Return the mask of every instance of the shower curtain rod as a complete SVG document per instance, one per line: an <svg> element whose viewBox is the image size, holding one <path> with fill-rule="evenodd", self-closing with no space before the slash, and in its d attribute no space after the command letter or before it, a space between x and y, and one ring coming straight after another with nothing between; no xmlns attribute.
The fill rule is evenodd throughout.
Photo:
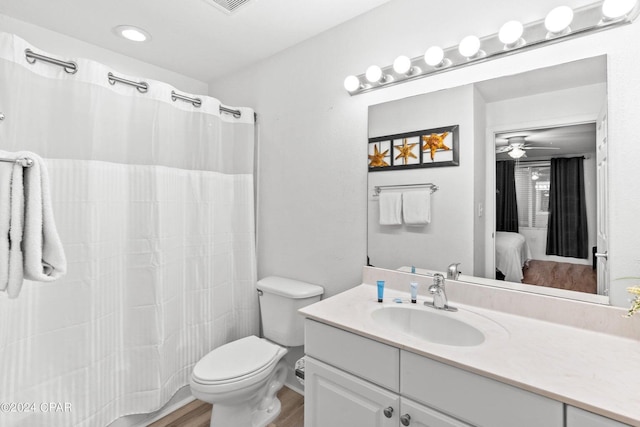
<svg viewBox="0 0 640 427"><path fill-rule="evenodd" d="M36 53L27 48L25 52L26 59L28 63L33 64L38 60L46 62L63 67L66 72L70 74L75 74L78 69L78 64L72 61L63 61Z"/></svg>
<svg viewBox="0 0 640 427"><path fill-rule="evenodd" d="M78 70L78 64L72 61L63 61L39 54L35 53L29 49L25 49L25 55L28 63L33 64L38 60L60 66L68 73L75 74ZM140 92L143 93L147 92L149 87L148 83L144 82L137 82L119 77L110 72L108 74L108 80L111 85L113 85L117 82L133 86ZM171 97L174 102L178 99L191 103L196 107L200 107L203 101L199 98L193 98L172 91ZM242 114L241 110L231 109L221 105L218 111L231 114L236 118L240 118ZM257 120L257 114L254 113L254 120Z"/></svg>
<svg viewBox="0 0 640 427"><path fill-rule="evenodd" d="M32 166L34 162L31 158L26 157L24 158L13 159L5 158L0 158L0 162L2 162L15 163L20 165L25 168L28 168Z"/></svg>
<svg viewBox="0 0 640 427"><path fill-rule="evenodd" d="M145 81L137 82L122 78L114 75L113 73L109 72L108 75L108 80L111 85L113 85L117 82L133 86L141 93L147 93L149 85Z"/></svg>

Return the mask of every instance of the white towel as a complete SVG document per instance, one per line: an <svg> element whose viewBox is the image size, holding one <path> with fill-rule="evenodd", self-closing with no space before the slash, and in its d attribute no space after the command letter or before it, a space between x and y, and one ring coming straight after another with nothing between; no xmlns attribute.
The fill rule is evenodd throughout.
<svg viewBox="0 0 640 427"><path fill-rule="evenodd" d="M23 259L21 245L23 234L24 211L23 176L22 166L13 163L1 162L0 167L0 291L6 291L10 297L15 297L19 292L23 282ZM18 158L13 154L0 151L0 156L4 158Z"/></svg>
<svg viewBox="0 0 640 427"><path fill-rule="evenodd" d="M51 203L48 173L43 160L36 154L29 152L8 153L0 151L0 157L19 158L26 157L31 158L34 162L30 168L24 168L18 165L13 166L13 170L11 186L11 214L9 235L11 242L9 267L10 276L6 290L9 296L13 298L17 297L20 291L22 283L22 277L18 280L10 275L12 271L21 276L24 270L24 279L47 282L57 280L65 274L67 266L64 251L55 225ZM19 268L18 263L24 268Z"/></svg>
<svg viewBox="0 0 640 427"><path fill-rule="evenodd" d="M11 185L13 169L13 164L9 163L0 162L0 290L6 290L9 274L9 261L10 241L9 237L11 213Z"/></svg>
<svg viewBox="0 0 640 427"><path fill-rule="evenodd" d="M380 214L379 221L380 225L398 225L402 223L402 193L398 192L382 192L379 196L379 206Z"/></svg>
<svg viewBox="0 0 640 427"><path fill-rule="evenodd" d="M430 223L431 219L431 209L430 205L431 193L429 190L416 190L412 191L403 192L402 199L402 205L403 218L406 225L425 225Z"/></svg>

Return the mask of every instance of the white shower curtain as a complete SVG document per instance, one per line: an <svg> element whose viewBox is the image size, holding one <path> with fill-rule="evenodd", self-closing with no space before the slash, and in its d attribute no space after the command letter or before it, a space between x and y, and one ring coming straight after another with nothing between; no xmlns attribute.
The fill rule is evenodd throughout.
<svg viewBox="0 0 640 427"><path fill-rule="evenodd" d="M107 72L138 82L138 77L126 76L95 62L76 58L78 73L68 74L61 67L43 62L28 63L24 54L26 48L50 56L17 37L0 33L0 110L6 117L0 124L0 149L8 151L32 150L45 158L50 174L54 214L68 260L68 276L53 283L26 282L17 300L0 293L0 405L0 426L105 426L123 415L152 412L162 407L179 388L187 384L194 364L208 351L233 339L258 332L255 255L253 173L254 113L242 107L240 119L219 111L219 101L202 95L202 107L171 98L172 86L148 79L149 91L143 94L130 85L108 83Z"/></svg>

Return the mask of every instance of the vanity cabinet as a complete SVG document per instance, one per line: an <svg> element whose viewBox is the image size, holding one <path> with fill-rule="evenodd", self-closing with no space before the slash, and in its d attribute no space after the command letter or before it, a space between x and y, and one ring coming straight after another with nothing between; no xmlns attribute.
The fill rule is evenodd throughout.
<svg viewBox="0 0 640 427"><path fill-rule="evenodd" d="M472 427L429 408L376 385L307 356L305 364L305 427L399 427L403 426L424 427Z"/></svg>
<svg viewBox="0 0 640 427"><path fill-rule="evenodd" d="M628 427L628 425L619 422L572 406L567 405L566 412L566 427Z"/></svg>
<svg viewBox="0 0 640 427"><path fill-rule="evenodd" d="M387 427L398 427L399 395L387 390L311 358L307 357L305 363L305 411L304 418L306 427L349 427L354 426Z"/></svg>
<svg viewBox="0 0 640 427"><path fill-rule="evenodd" d="M401 351L401 366L400 370L401 394L442 412L454 415L458 418L477 426L559 427L563 427L564 409L562 403L486 377L479 375L406 351Z"/></svg>
<svg viewBox="0 0 640 427"><path fill-rule="evenodd" d="M390 426L468 427L473 426L498 427L564 427L564 405L560 402L460 369L306 318L305 323L305 350L308 357L305 366L305 427Z"/></svg>

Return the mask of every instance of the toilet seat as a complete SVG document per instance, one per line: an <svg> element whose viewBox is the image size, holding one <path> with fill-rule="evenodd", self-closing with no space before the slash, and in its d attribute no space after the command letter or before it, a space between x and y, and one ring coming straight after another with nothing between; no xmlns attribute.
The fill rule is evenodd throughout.
<svg viewBox="0 0 640 427"><path fill-rule="evenodd" d="M226 344L213 350L205 356L195 365L192 375L192 379L195 383L205 386L220 386L245 382L253 383L259 381L270 373L272 368L286 351L281 347L266 340L252 335Z"/></svg>

